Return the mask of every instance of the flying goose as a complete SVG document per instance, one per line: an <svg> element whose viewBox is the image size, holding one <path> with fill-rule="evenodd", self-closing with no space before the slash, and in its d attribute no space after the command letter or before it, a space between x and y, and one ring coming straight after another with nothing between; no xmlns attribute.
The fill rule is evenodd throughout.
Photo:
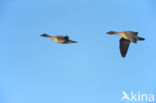
<svg viewBox="0 0 156 103"><path fill-rule="evenodd" d="M137 43L138 40L146 40L144 38L140 37L136 34L138 34L138 32L128 31L120 32L110 31L106 33L111 35L115 34L119 35L123 38L120 39L120 52L123 58L124 57L125 57L129 47L130 42Z"/></svg>
<svg viewBox="0 0 156 103"><path fill-rule="evenodd" d="M40 35L43 37L46 37L53 40L54 41L58 43L65 44L73 43L77 43L77 41L73 41L69 39L69 36L65 35L67 36L52 36L45 34Z"/></svg>

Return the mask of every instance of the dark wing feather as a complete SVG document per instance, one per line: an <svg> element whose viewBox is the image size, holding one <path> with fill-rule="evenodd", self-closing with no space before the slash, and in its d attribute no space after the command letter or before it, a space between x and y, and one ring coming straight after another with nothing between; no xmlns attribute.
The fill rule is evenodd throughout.
<svg viewBox="0 0 156 103"><path fill-rule="evenodd" d="M121 38L120 41L120 52L123 58L124 57L125 57L127 53L129 47L130 41L123 38Z"/></svg>
<svg viewBox="0 0 156 103"><path fill-rule="evenodd" d="M68 37L66 34L65 39L69 39L69 35Z"/></svg>
<svg viewBox="0 0 156 103"><path fill-rule="evenodd" d="M137 33L139 32L134 32L135 35L139 34Z"/></svg>
<svg viewBox="0 0 156 103"><path fill-rule="evenodd" d="M65 35L67 36L56 36L60 39L67 39L68 41L69 37L70 36Z"/></svg>

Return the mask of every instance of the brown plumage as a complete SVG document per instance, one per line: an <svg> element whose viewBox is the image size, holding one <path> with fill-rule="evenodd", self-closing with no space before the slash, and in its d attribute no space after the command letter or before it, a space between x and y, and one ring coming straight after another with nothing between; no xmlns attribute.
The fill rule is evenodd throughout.
<svg viewBox="0 0 156 103"><path fill-rule="evenodd" d="M46 37L58 43L65 44L73 43L77 43L77 41L73 41L69 39L69 36L65 35L67 36L51 36L47 34L43 34L40 36L45 37Z"/></svg>
<svg viewBox="0 0 156 103"><path fill-rule="evenodd" d="M121 38L120 41L120 52L123 58L124 57L125 57L127 53L129 47L130 41L123 38Z"/></svg>
<svg viewBox="0 0 156 103"><path fill-rule="evenodd" d="M138 34L138 32L129 31L121 32L117 32L111 31L106 33L111 35L114 34L120 35L122 38L120 40L120 47L119 45L120 49L120 52L123 58L124 57L125 57L127 53L130 43L131 42L137 43L138 40L146 40L144 38L140 37L136 34Z"/></svg>

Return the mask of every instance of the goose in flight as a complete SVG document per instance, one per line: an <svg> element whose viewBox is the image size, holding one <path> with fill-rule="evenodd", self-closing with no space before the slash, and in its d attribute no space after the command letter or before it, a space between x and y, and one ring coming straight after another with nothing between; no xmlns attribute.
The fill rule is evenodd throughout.
<svg viewBox="0 0 156 103"><path fill-rule="evenodd" d="M120 52L123 58L124 57L125 57L127 53L129 46L130 42L137 43L138 40L146 40L144 38L140 37L136 34L138 34L138 32L128 31L120 32L110 31L106 33L111 35L115 34L119 35L123 38L120 39Z"/></svg>
<svg viewBox="0 0 156 103"><path fill-rule="evenodd" d="M69 39L69 36L65 35L67 36L52 36L45 34L40 35L43 37L46 37L53 40L54 41L58 43L65 44L73 43L77 43L77 41L73 41Z"/></svg>

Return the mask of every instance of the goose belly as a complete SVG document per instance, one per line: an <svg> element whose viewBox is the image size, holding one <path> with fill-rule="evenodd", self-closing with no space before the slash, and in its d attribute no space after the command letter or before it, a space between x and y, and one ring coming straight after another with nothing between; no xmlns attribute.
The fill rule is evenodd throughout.
<svg viewBox="0 0 156 103"><path fill-rule="evenodd" d="M128 36L123 33L118 34L125 39L128 39Z"/></svg>
<svg viewBox="0 0 156 103"><path fill-rule="evenodd" d="M65 43L66 41L67 40L63 39L56 38L52 40L56 41L54 42L61 43Z"/></svg>
<svg viewBox="0 0 156 103"><path fill-rule="evenodd" d="M122 36L124 39L128 39L128 36L126 35L122 35Z"/></svg>

